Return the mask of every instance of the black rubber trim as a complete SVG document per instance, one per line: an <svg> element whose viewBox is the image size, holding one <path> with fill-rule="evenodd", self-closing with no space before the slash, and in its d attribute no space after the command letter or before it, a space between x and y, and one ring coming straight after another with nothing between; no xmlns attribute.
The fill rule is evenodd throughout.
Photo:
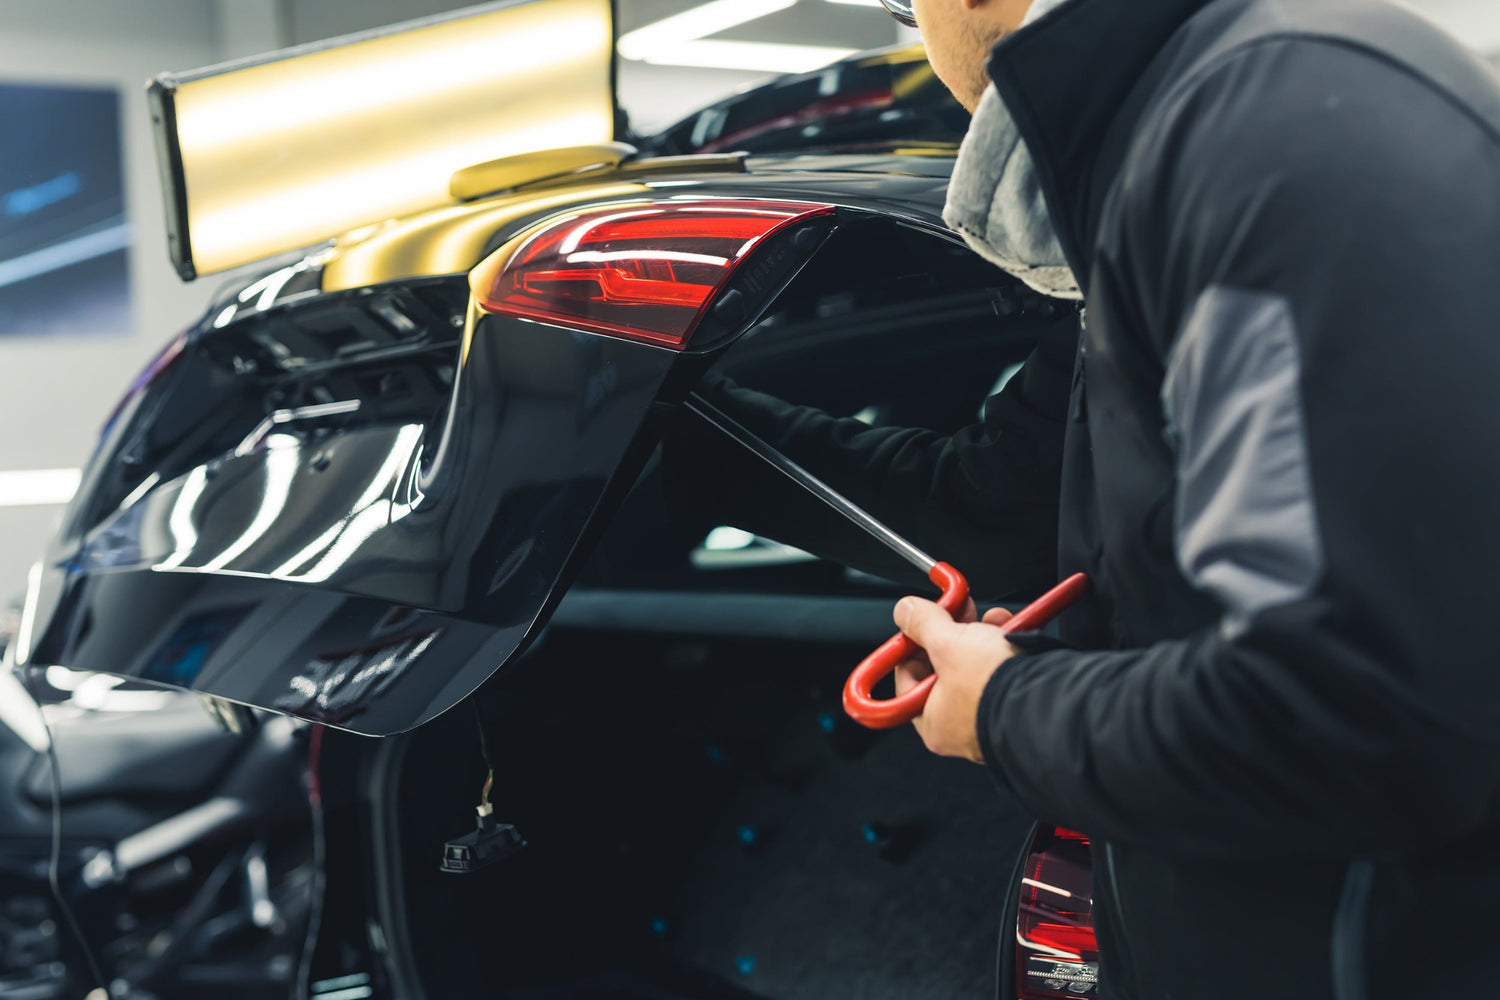
<svg viewBox="0 0 1500 1000"><path fill-rule="evenodd" d="M1335 1000L1366 1000L1369 994L1366 973L1366 942L1370 901L1375 875L1374 863L1368 859L1356 859L1349 863L1334 923L1330 953Z"/></svg>
<svg viewBox="0 0 1500 1000"><path fill-rule="evenodd" d="M707 593L688 591L577 589L565 594L549 621L549 627L567 630L635 632L649 634L738 639L763 639L835 643L881 642L895 632L892 612L898 596L844 597L821 595L774 595L740 592ZM1016 611L1021 605L1002 605Z"/></svg>
<svg viewBox="0 0 1500 1000"><path fill-rule="evenodd" d="M401 772L410 743L410 736L402 735L394 738L381 740L373 754L365 758L365 770L361 777L368 817L369 853L365 868L369 874L376 919L384 934L386 947L376 952L390 981L393 995L408 1000L425 1000L426 995L419 967L412 951L411 915L406 906L400 825L402 805L399 794Z"/></svg>
<svg viewBox="0 0 1500 1000"><path fill-rule="evenodd" d="M609 78L613 123L612 136L614 141L629 143L633 133L629 127L628 118L619 100L619 57L618 48L620 19L619 0L610 0L609 6L610 10L611 58Z"/></svg>
<svg viewBox="0 0 1500 1000"><path fill-rule="evenodd" d="M1037 840L1041 828L1039 823L1034 823L1015 862L1010 880L1000 927L997 958L997 1000L1015 1000L1020 993L1016 975L1016 948L1018 928L1020 898L1026 862Z"/></svg>
<svg viewBox="0 0 1500 1000"><path fill-rule="evenodd" d="M740 639L758 638L837 643L880 642L895 631L892 615L894 597L777 596L760 594L630 590L572 590L562 599L549 624L558 629L632 632Z"/></svg>
<svg viewBox="0 0 1500 1000"><path fill-rule="evenodd" d="M148 81L147 97L152 119L153 133L162 188L169 256L181 279L187 283L198 277L193 261L188 218L188 200L184 167L180 149L175 101L177 78L165 74Z"/></svg>

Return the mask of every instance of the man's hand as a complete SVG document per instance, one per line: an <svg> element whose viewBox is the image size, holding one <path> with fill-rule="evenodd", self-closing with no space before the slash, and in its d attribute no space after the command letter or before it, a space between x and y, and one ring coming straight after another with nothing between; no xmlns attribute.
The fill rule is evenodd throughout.
<svg viewBox="0 0 1500 1000"><path fill-rule="evenodd" d="M1007 641L1001 627L1012 615L1003 609L992 609L979 622L972 601L959 622L935 603L910 596L897 604L894 615L897 626L926 654L898 666L896 676L897 695L905 693L935 671L938 677L923 712L913 723L928 749L935 754L983 762L977 731L977 708L987 682L1001 664L1019 652Z"/></svg>

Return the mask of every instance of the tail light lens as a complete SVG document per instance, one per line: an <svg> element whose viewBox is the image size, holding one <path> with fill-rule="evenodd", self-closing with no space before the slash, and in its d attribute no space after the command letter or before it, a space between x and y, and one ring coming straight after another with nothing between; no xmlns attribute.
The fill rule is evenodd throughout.
<svg viewBox="0 0 1500 1000"><path fill-rule="evenodd" d="M721 291L738 265L766 238L809 217L832 212L832 206L792 202L724 200L688 200L654 204L617 205L552 220L484 261L470 274L471 289L480 308L486 312L523 318L682 350L717 292Z"/></svg>
<svg viewBox="0 0 1500 1000"><path fill-rule="evenodd" d="M1016 969L1017 992L1020 1000L1095 1000L1098 996L1098 949L1092 914L1092 865L1089 842L1083 835L1061 828L1043 829L1034 839L1024 865L1017 924Z"/></svg>

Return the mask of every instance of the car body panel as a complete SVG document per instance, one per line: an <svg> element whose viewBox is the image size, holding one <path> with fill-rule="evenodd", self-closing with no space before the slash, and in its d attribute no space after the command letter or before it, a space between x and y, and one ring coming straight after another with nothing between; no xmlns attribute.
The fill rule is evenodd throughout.
<svg viewBox="0 0 1500 1000"><path fill-rule="evenodd" d="M388 735L419 725L463 698L534 639L588 551L588 541L632 482L657 439L651 417L657 407L678 402L712 358L754 319L754 311L724 326L708 349L685 352L482 312L469 308L462 342L425 348L424 365L454 369L444 413L417 417L378 412L380 392L264 411L247 389L238 433L229 428L191 464L173 471L164 465L96 520L78 516L80 509L100 508L97 467L69 517L72 527L51 550L30 597L23 660L140 677L372 735ZM161 400L196 386L194 365L222 383L252 382L234 372L281 366L271 377L296 382L304 372L360 365L366 344L341 363L333 336L318 344L317 299L296 300L199 326L172 369L122 419L125 425L95 465L125 465ZM765 241L731 279L773 296L812 251L784 242L827 231L831 217ZM424 348L376 347L381 358ZM251 347L265 349L258 360L242 354ZM391 633L392 620L411 626Z"/></svg>
<svg viewBox="0 0 1500 1000"><path fill-rule="evenodd" d="M542 194L530 193L489 198L476 202L448 207L382 226L362 238L346 238L335 245L324 266L323 290L330 292L419 277L467 272L483 258L485 249L492 247L496 236L523 220L548 211L576 206L582 201L626 200L650 196L650 189L640 184L620 183Z"/></svg>
<svg viewBox="0 0 1500 1000"><path fill-rule="evenodd" d="M628 163L589 184L575 181L566 188L510 192L424 214L341 239L322 258L322 289L328 293L403 280L467 272L518 227L552 213L618 202L663 200L675 196L822 199L841 206L907 216L928 224L939 224L954 152L949 148L908 149L896 147L889 150L816 156L802 155L715 159L714 170L705 170L704 156L662 157L640 162L653 175L631 183L632 166Z"/></svg>
<svg viewBox="0 0 1500 1000"><path fill-rule="evenodd" d="M300 432L294 421L157 487L92 530L69 557L50 559L38 590L43 622L30 659L140 677L378 735L410 729L463 697L522 646L567 575L577 543L614 482L633 478L632 448L678 354L661 348L486 316L455 385L453 416L440 435L418 423Z"/></svg>

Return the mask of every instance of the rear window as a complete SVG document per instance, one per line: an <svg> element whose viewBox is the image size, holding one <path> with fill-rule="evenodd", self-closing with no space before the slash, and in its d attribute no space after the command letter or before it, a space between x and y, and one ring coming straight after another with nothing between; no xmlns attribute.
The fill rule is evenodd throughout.
<svg viewBox="0 0 1500 1000"><path fill-rule="evenodd" d="M809 74L785 77L706 108L659 134L640 141L653 153L673 155L722 151L777 152L909 142L958 143L969 125L969 116L937 78L919 45L855 58Z"/></svg>

